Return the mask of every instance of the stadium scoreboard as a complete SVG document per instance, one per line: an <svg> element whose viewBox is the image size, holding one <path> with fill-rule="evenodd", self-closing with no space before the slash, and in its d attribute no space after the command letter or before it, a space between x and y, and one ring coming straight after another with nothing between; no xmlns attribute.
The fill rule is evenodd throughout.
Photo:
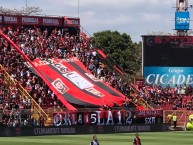
<svg viewBox="0 0 193 145"><path fill-rule="evenodd" d="M176 85L180 86L185 84L193 86L193 36L158 36L144 35L146 36L142 36L143 40L143 73L143 77L145 78L145 82L148 84L158 84L164 87L168 85L172 86Z"/></svg>

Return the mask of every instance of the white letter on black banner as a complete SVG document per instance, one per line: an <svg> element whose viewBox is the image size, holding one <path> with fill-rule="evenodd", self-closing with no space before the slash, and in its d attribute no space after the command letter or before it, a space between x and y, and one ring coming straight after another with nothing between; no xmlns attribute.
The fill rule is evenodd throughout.
<svg viewBox="0 0 193 145"><path fill-rule="evenodd" d="M104 125L104 118L102 118L103 120L101 123L101 111L96 111L97 115L98 121L97 125Z"/></svg>
<svg viewBox="0 0 193 145"><path fill-rule="evenodd" d="M114 125L114 123L113 116L111 111L108 111L108 116L106 125ZM111 123L108 122L112 121L111 122Z"/></svg>

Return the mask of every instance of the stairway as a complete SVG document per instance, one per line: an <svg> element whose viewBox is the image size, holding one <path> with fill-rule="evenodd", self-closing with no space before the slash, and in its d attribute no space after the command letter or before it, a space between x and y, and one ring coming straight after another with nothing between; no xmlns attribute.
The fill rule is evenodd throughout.
<svg viewBox="0 0 193 145"><path fill-rule="evenodd" d="M136 85L131 84L130 87L130 95L133 96L133 101L139 106L143 107L145 109L153 109L153 108L145 99L141 97L139 98L140 97L135 97L134 93L135 94L139 94L139 90L134 86Z"/></svg>
<svg viewBox="0 0 193 145"><path fill-rule="evenodd" d="M0 70L4 75L4 79L5 83L9 85L11 87L17 86L18 91L19 95L25 97L26 99L30 99L32 104L31 107L31 116L35 118L37 121L41 115L43 117L45 121L45 125L47 125L47 121L49 121L49 117L48 116L44 111L36 102L28 93L21 85L13 80L1 64L0 65Z"/></svg>

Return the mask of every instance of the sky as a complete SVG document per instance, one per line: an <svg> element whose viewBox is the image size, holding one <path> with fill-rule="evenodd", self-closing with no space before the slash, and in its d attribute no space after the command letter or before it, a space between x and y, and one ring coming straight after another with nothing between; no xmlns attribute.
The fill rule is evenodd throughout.
<svg viewBox="0 0 193 145"><path fill-rule="evenodd" d="M85 29L88 34L92 36L94 33L106 30L117 31L121 33L126 33L131 36L133 42L138 42L142 40L140 35L163 33L165 34L170 33L174 33L175 23L174 25L175 8L176 0L0 0L0 6L7 8L19 8L27 6L25 5L40 7L42 10L41 14L48 15L67 16L76 17L80 17L81 26ZM193 3L193 0L189 0L189 4ZM191 15L193 9L189 9ZM191 29L191 23L190 26Z"/></svg>

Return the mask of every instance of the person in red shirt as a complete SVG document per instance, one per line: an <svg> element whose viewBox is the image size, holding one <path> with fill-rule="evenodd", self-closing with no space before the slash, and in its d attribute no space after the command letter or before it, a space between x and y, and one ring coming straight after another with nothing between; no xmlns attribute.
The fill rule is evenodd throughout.
<svg viewBox="0 0 193 145"><path fill-rule="evenodd" d="M139 134L137 133L136 132L135 137L133 141L133 145L141 145L141 139L139 138Z"/></svg>

